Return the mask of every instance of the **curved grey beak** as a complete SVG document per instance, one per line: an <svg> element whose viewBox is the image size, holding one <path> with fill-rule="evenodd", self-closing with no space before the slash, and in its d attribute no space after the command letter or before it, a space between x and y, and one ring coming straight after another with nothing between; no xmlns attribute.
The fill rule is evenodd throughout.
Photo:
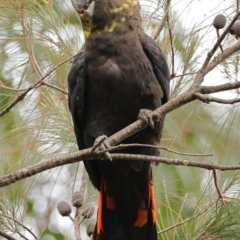
<svg viewBox="0 0 240 240"><path fill-rule="evenodd" d="M82 8L87 5L86 4L86 2L85 4L82 0L78 2L81 2L79 3L74 1L76 0L71 0L72 4L76 10L78 12L81 19L82 20L86 21L88 20L94 15L95 1L92 1L89 5L87 9Z"/></svg>

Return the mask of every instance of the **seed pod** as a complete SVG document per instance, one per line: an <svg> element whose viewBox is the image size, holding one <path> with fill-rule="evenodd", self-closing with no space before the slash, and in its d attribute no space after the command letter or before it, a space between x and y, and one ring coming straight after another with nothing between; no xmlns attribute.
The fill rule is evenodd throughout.
<svg viewBox="0 0 240 240"><path fill-rule="evenodd" d="M93 205L89 205L84 208L86 209L82 211L82 216L85 218L91 218L94 213L95 209Z"/></svg>
<svg viewBox="0 0 240 240"><path fill-rule="evenodd" d="M91 224L88 225L86 231L88 236L91 237L93 235L94 231L95 225L91 223Z"/></svg>
<svg viewBox="0 0 240 240"><path fill-rule="evenodd" d="M84 200L84 195L81 193L83 192L77 191L73 193L72 196L72 205L75 207L82 207Z"/></svg>
<svg viewBox="0 0 240 240"><path fill-rule="evenodd" d="M230 30L230 32L231 34L236 36L237 38L240 37L240 23L238 20L237 23L236 21Z"/></svg>
<svg viewBox="0 0 240 240"><path fill-rule="evenodd" d="M216 29L221 29L225 27L226 23L226 18L223 14L219 14L214 18L213 25Z"/></svg>
<svg viewBox="0 0 240 240"><path fill-rule="evenodd" d="M57 208L60 215L64 217L67 216L69 216L71 213L71 206L65 201L61 201L57 204Z"/></svg>

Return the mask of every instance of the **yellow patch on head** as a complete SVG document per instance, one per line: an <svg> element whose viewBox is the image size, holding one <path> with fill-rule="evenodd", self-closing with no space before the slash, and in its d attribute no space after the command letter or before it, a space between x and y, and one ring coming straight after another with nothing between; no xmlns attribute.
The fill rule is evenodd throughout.
<svg viewBox="0 0 240 240"><path fill-rule="evenodd" d="M138 0L127 0L127 2L133 6L137 5L138 4Z"/></svg>
<svg viewBox="0 0 240 240"><path fill-rule="evenodd" d="M138 1L136 0L134 0L132 3L133 7L134 6L138 4Z"/></svg>
<svg viewBox="0 0 240 240"><path fill-rule="evenodd" d="M126 20L125 17L123 17L119 20L122 22L124 22Z"/></svg>
<svg viewBox="0 0 240 240"><path fill-rule="evenodd" d="M118 13L122 11L123 9L122 5L121 7L119 7L111 9L110 10L111 13Z"/></svg>
<svg viewBox="0 0 240 240"><path fill-rule="evenodd" d="M123 7L124 9L128 9L129 8L129 4L125 3L123 3Z"/></svg>
<svg viewBox="0 0 240 240"><path fill-rule="evenodd" d="M109 33L113 32L116 26L116 22L112 22L112 24L113 25L104 27L104 31L109 32Z"/></svg>

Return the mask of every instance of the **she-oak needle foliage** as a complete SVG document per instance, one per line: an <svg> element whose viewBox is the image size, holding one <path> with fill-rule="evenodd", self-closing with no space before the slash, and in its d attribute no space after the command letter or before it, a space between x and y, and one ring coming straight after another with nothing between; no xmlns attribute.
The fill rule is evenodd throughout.
<svg viewBox="0 0 240 240"><path fill-rule="evenodd" d="M0 117L0 171L2 175L36 163L47 157L73 152L77 149L67 104L67 76L71 62L62 63L79 51L84 41L79 20L71 5L71 1L43 0L9 0L0 2L0 112L4 111L19 95L42 78L55 67L57 68L45 78L21 100ZM158 212L157 220L159 239L167 240L178 239L199 240L228 239L238 239L240 214L239 193L239 171L217 172L218 185L224 201L219 200L212 171L188 167L159 164L154 170L156 199ZM215 14L225 13L228 23L237 11L235 1L210 1L212 8L204 15L196 21L191 20L196 12L196 1L158 0L142 1L142 14L147 33L153 36L162 24L163 26L156 40L167 58L172 73L172 98L178 95L188 88L212 45L217 41L215 30L211 25ZM71 221L58 215L56 208L59 199L69 201L73 192L78 190L81 182L82 164L80 163L56 168L0 189L0 231L19 239L34 239L34 234L39 239L73 239L74 229ZM239 122L240 118L238 105L204 104L197 100L170 113L166 117L161 146L182 153L190 153L194 155L181 155L161 149L161 156L166 157L228 165L239 164ZM205 80L206 85L220 84L224 81L233 82L239 80L239 56L237 52L219 65ZM90 204L96 204L97 192L87 183L86 202ZM81 226L82 239L88 239L85 230L91 219L87 219ZM226 49L235 39L229 36L222 43ZM226 98L239 95L237 91L225 94ZM212 157L193 154L208 154L213 153Z"/></svg>

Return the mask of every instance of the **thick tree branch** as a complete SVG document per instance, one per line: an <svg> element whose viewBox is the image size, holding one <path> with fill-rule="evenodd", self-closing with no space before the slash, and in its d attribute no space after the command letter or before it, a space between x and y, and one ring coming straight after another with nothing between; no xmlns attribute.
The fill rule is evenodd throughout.
<svg viewBox="0 0 240 240"><path fill-rule="evenodd" d="M0 177L0 187L3 187L15 182L37 174L44 171L60 166L64 165L78 162L84 160L89 160L98 158L105 159L107 157L103 154L99 154L97 153L91 154L91 148L87 149L73 153L63 155L45 159L38 163L28 167L26 167L12 173L7 174ZM122 154L112 153L111 156L113 160L120 160L143 161L148 161L167 164L168 165L179 165L184 166L201 168L209 170L213 170L214 169L223 171L230 170L235 170L240 169L240 165L236 165L230 166L199 162L177 159L166 158L162 157L141 155L129 154Z"/></svg>

